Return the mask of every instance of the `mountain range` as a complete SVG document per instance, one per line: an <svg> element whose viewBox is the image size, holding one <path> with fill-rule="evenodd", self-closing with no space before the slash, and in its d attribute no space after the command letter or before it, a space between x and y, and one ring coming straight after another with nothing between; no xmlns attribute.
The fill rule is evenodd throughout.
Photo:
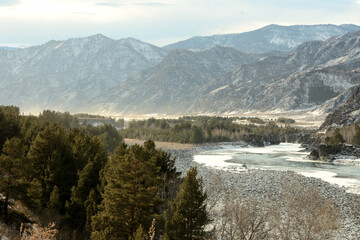
<svg viewBox="0 0 360 240"><path fill-rule="evenodd" d="M95 35L87 38L71 39L64 41L51 41L43 45L12 51L0 50L0 82L1 88L0 103L5 104L11 104L20 106L26 111L38 111L45 108L73 111L82 109L83 103L126 80L127 78L141 70L156 65L165 57L166 52L160 48L131 38L117 40L113 40L102 35Z"/></svg>
<svg viewBox="0 0 360 240"><path fill-rule="evenodd" d="M182 47L181 42L161 48L132 38L115 40L99 35L63 41L51 41L43 45L12 51L0 49L0 104L21 106L22 111L36 113L44 109L52 109L62 111L99 113L112 115L121 114L142 114L155 113L172 114L223 113L253 111L277 111L310 110L326 113L345 101L355 90L355 86L359 84L360 54L360 32L352 32L360 27L353 25L342 25L284 26L271 25L249 33L217 36L216 42L214 36L205 38L201 49L194 47ZM278 39L269 42L263 39ZM240 47L247 45L246 51ZM230 40L237 45L231 45Z"/></svg>
<svg viewBox="0 0 360 240"><path fill-rule="evenodd" d="M213 47L217 45L222 46L232 47L244 52L255 53L259 53L277 50L278 51L289 51L294 49L302 43L310 41L323 40L335 36L339 36L349 32L360 31L360 26L349 24L345 24L337 26L329 24L325 25L305 25L283 26L273 24L253 31L242 33L228 34L208 36L203 37L201 36L194 37L189 39L164 46L165 49L169 50L178 49L190 49L201 50Z"/></svg>
<svg viewBox="0 0 360 240"><path fill-rule="evenodd" d="M360 84L360 32L354 32L338 37L334 37L324 41L315 41L302 44L293 51L284 56L270 53L260 56L244 53L232 48L216 47L202 51L176 50L172 52L160 63L154 67L143 71L131 77L114 92L106 93L106 98L96 99L107 113L115 113L115 112L144 114L155 113L171 114L182 113L190 114L201 113L225 113L251 111L269 111L312 110L322 105L328 100L334 98L356 85Z"/></svg>

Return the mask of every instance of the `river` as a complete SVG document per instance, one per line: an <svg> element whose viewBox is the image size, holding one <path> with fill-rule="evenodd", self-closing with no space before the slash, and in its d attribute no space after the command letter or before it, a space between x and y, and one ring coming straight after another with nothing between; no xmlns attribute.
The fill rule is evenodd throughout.
<svg viewBox="0 0 360 240"><path fill-rule="evenodd" d="M194 161L210 167L232 171L247 171L247 169L279 170L284 171L290 170L305 176L320 178L323 180L346 188L348 192L360 194L360 166L353 166L336 163L327 163L319 161L314 161L307 158L308 152L301 148L300 144L282 143L279 145L274 145L263 147L246 147L227 145L223 145L218 149L208 150L200 153L194 156Z"/></svg>

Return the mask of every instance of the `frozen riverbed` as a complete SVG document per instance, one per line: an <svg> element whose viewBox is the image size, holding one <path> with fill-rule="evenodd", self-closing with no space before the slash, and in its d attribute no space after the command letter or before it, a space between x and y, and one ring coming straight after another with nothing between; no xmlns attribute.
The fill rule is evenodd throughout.
<svg viewBox="0 0 360 240"><path fill-rule="evenodd" d="M264 147L245 147L228 145L224 145L217 149L209 150L198 153L194 156L194 160L198 163L218 169L223 169L231 171L246 171L246 169L280 170L285 171L290 170L301 174L305 176L319 178L325 181L345 187L349 193L350 192L360 194L360 166L352 166L333 163L327 163L309 160L306 155L310 154L300 147L300 144L282 143L279 145L275 145Z"/></svg>

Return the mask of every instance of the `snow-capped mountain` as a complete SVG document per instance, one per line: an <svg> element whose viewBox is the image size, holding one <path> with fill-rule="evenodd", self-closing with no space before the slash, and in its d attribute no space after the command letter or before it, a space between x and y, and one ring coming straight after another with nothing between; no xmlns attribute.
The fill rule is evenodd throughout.
<svg viewBox="0 0 360 240"><path fill-rule="evenodd" d="M348 89L360 83L360 31L322 41L315 41L302 44L293 51L284 56L274 55L269 54L256 59L257 55L245 54L234 49L230 48L217 47L207 50L196 52L184 50L176 50L172 52L159 64L155 67L142 72L130 78L114 92L99 100L105 107L106 113L136 113L140 114L149 113L220 113L250 111L268 111L313 110L319 107L325 102L341 94ZM220 67L219 63L232 67L228 68ZM231 60L231 64L224 62Z"/></svg>
<svg viewBox="0 0 360 240"><path fill-rule="evenodd" d="M326 24L328 25L300 25L288 26L270 25L254 31L242 33L230 34L207 36L203 37L199 36L165 46L163 48L168 50L177 49L203 49L210 48L217 45L232 47L246 52L259 53L277 50L280 51L287 51L295 49L299 45L305 42L317 40L324 40L330 37L342 35L349 32L360 31L360 26L350 24L336 25Z"/></svg>
<svg viewBox="0 0 360 240"><path fill-rule="evenodd" d="M51 41L43 45L14 51L0 50L0 104L8 104L17 105L26 111L37 112L42 109L47 108L59 110L75 110L82 109L82 105L95 96L117 85L125 80L130 76L146 68L154 66L162 60L166 54L161 48L130 38L118 40L113 40L102 35L96 35L85 38L71 39L64 41Z"/></svg>
<svg viewBox="0 0 360 240"><path fill-rule="evenodd" d="M239 65L253 61L255 57L232 48L220 47L215 47L210 49L196 52L185 50L175 50L169 53L167 57L158 65L143 71L131 77L117 89L111 92L107 92L94 100L90 105L97 106L96 112L102 109L107 113L117 113L121 112L132 113L154 113L158 112L167 113L174 113L185 112L196 99L200 89L209 82L232 70Z"/></svg>
<svg viewBox="0 0 360 240"><path fill-rule="evenodd" d="M208 112L208 106L212 106L213 110L222 112L255 110L260 111L279 110L284 111L306 109L313 109L318 107L326 101L336 97L344 91L360 83L360 32L346 34L345 36L331 38L325 41L310 42L302 44L295 50L285 57L267 57L259 59L252 63L243 65L238 68L224 77L213 82L208 92L204 92L192 111ZM214 94L213 90L222 89Z"/></svg>
<svg viewBox="0 0 360 240"><path fill-rule="evenodd" d="M161 48L131 38L115 40L99 35L63 41L51 41L43 45L10 51L0 49L0 105L18 105L22 111L36 113L44 109L52 109L62 111L99 113L105 114L160 113L171 114L194 113L220 113L250 111L262 111L316 110L323 113L328 112L341 103L351 94L355 86L360 83L360 32L353 32L337 37L332 37L322 41L314 41L303 43L291 52L272 51L264 53L265 49L275 49L269 42L258 42L259 53L246 53L230 47L217 46L203 50L194 50L176 49L168 52ZM315 31L320 37L321 29L333 29L332 25L313 26L313 30L308 26L281 27L273 25L254 32L258 34L260 40L266 29L292 29L304 28L310 31L303 31L298 43L313 36ZM341 25L336 28L352 30L357 27L353 25ZM288 35L279 30L278 35L285 39ZM323 30L322 37L331 32ZM246 49L251 51L253 44Z"/></svg>

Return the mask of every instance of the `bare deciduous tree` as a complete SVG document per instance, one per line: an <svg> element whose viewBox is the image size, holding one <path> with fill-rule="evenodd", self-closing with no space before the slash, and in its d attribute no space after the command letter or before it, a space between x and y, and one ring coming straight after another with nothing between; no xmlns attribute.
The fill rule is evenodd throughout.
<svg viewBox="0 0 360 240"><path fill-rule="evenodd" d="M58 232L54 227L55 227L55 224L53 222L46 227L42 227L36 224L35 224L29 228L24 228L22 224L20 231L21 239L22 240L40 240L38 239L47 240L55 240Z"/></svg>
<svg viewBox="0 0 360 240"><path fill-rule="evenodd" d="M227 240L258 240L269 239L271 230L268 223L270 218L269 217L269 212L267 208L262 207L258 201L253 199L245 201L239 199L228 197L225 201L222 212L220 225L219 234L220 239Z"/></svg>
<svg viewBox="0 0 360 240"><path fill-rule="evenodd" d="M332 231L339 227L337 210L333 202L322 197L318 191L312 187L301 185L299 181L295 182L290 185L288 184L283 186L282 206L275 206L272 215L273 221L272 221L274 233L277 239L282 240L307 240L328 239L331 237Z"/></svg>

